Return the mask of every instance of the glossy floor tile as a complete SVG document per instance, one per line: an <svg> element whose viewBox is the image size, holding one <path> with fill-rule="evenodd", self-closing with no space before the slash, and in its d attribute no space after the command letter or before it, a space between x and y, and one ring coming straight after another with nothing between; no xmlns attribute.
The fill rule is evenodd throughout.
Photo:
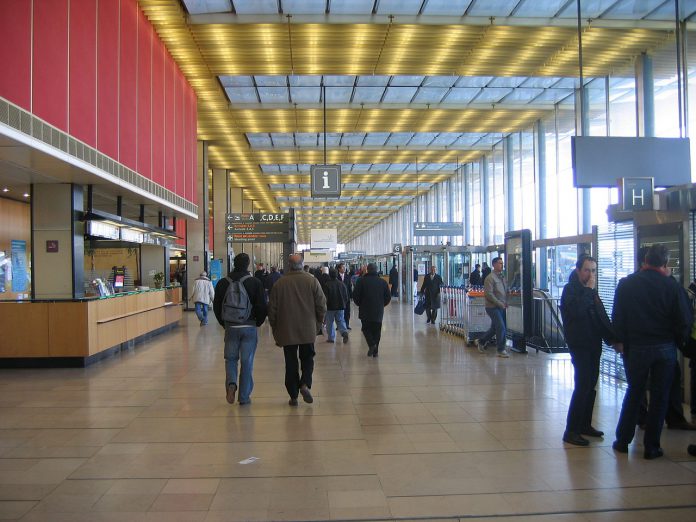
<svg viewBox="0 0 696 522"><path fill-rule="evenodd" d="M410 306L396 302L387 309L379 358L368 358L358 319L354 319L349 343L325 343L325 337L317 337L313 392L315 403L289 407L283 383L284 363L282 351L274 345L267 325L262 326L255 362L252 405L230 405L225 402L221 328L213 324L201 328L193 313L185 313L180 327L85 369L0 370L0 520L47 521L138 521L398 520L616 521L696 521L696 460L686 454L686 445L696 442L695 432L664 430L662 441L666 456L655 461L643 461L640 431L628 455L616 455L610 447L624 392L622 384L601 378L594 424L608 434L584 449L565 445L561 439L572 388L572 367L567 356L531 352L502 359L476 351L413 315Z"/></svg>

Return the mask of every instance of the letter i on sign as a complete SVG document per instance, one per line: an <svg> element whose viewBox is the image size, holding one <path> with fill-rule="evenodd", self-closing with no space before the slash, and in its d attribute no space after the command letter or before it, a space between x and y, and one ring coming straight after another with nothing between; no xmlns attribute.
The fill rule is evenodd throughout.
<svg viewBox="0 0 696 522"><path fill-rule="evenodd" d="M328 181L328 171L324 171L322 176L323 182L323 189L329 189L330 187Z"/></svg>

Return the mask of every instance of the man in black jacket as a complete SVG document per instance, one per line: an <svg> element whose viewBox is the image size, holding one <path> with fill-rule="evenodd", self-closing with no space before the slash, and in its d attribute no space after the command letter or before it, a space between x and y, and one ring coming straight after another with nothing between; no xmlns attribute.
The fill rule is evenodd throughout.
<svg viewBox="0 0 696 522"><path fill-rule="evenodd" d="M482 265L476 264L474 270L470 273L469 278L469 286L473 286L477 287L483 285L482 275L480 270Z"/></svg>
<svg viewBox="0 0 696 522"><path fill-rule="evenodd" d="M625 344L624 362L628 385L616 431L616 439L613 445L613 450L626 454L635 434L635 428L640 402L644 395L649 376L651 393L644 438L644 459L654 459L664 455L660 445L660 437L667 408L668 397L677 358L677 347L689 334L692 319L678 282L668 276L669 251L664 245L656 244L651 246L645 258L645 265L640 272L629 275L619 282L615 294L613 313L613 322L617 335ZM616 351L623 352L622 346L618 345Z"/></svg>
<svg viewBox="0 0 696 522"><path fill-rule="evenodd" d="M338 275L337 278L345 285L347 292L348 299L348 303L344 311L344 318L347 330L351 330L350 325L350 312L351 310L350 303L352 299L352 294L353 286L351 278L351 274L346 272L345 263L339 263L336 267Z"/></svg>
<svg viewBox="0 0 696 522"><path fill-rule="evenodd" d="M442 278L437 274L435 265L431 265L430 270L430 274L425 276L420 291L425 297L425 307L427 319L426 323L436 324L435 323L437 316L437 311L441 306L441 289L444 284Z"/></svg>
<svg viewBox="0 0 696 522"><path fill-rule="evenodd" d="M398 297L399 293L399 283L398 270L394 263L389 273L389 284L391 288L391 297Z"/></svg>
<svg viewBox="0 0 696 522"><path fill-rule="evenodd" d="M250 275L248 271L250 259L246 253L240 253L233 259L234 269L226 278L220 279L216 286L213 307L214 312L218 321L225 329L225 338L224 353L226 373L225 385L227 402L231 404L235 403L235 393L239 388L239 404L243 405L251 403L250 395L253 388L253 362L258 340L257 327L261 326L266 319L267 313L263 286L260 280ZM251 304L251 313L247 321L242 324L226 324L223 315L223 304L231 281L241 281ZM238 363L241 359L241 367L238 380Z"/></svg>
<svg viewBox="0 0 696 522"><path fill-rule="evenodd" d="M598 379L603 337L608 341L614 341L607 325L603 324L601 317L606 318L606 313L596 290L596 262L591 256L581 256L562 293L560 306L564 329L574 369L574 389L569 407L563 441L570 444L586 447L590 442L582 436L601 437L605 434L594 428L591 423L596 394L595 388Z"/></svg>
<svg viewBox="0 0 696 522"><path fill-rule="evenodd" d="M348 342L349 338L348 332L344 320L344 311L348 304L348 295L345 286L337 277L338 275L336 270L332 268L329 271L329 280L323 285L322 289L326 297L326 302L327 310L325 316L325 321L327 332L327 342L333 343L335 339L335 334L334 321L338 328L339 332L343 338L344 343Z"/></svg>
<svg viewBox="0 0 696 522"><path fill-rule="evenodd" d="M377 275L377 267L373 262L367 265L367 273L357 280L353 292L353 300L359 308L359 317L362 323L362 331L369 347L367 356L378 357L378 352L384 311L384 307L388 305L391 299L389 288L386 282Z"/></svg>

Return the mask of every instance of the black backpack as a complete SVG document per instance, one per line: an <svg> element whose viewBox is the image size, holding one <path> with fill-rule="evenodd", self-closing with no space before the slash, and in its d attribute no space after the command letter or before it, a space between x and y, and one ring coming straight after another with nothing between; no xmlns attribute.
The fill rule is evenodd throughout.
<svg viewBox="0 0 696 522"><path fill-rule="evenodd" d="M251 316L252 304L243 282L252 276L246 275L237 281L234 281L228 276L229 285L224 298L222 306L222 316L223 320L226 324L239 325L246 325Z"/></svg>

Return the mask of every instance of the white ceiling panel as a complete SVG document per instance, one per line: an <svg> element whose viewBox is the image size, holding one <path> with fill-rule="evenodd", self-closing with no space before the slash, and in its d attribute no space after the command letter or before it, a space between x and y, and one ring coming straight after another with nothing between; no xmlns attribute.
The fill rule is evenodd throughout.
<svg viewBox="0 0 696 522"><path fill-rule="evenodd" d="M415 87L388 87L385 95L383 101L385 103L400 103L404 104L409 103L419 88Z"/></svg>
<svg viewBox="0 0 696 522"><path fill-rule="evenodd" d="M229 0L182 0L187 10L191 14L205 14L210 13L231 12L231 5Z"/></svg>
<svg viewBox="0 0 696 522"><path fill-rule="evenodd" d="M357 87L354 94L353 99L353 103L379 103L385 90L383 87ZM328 100L328 94L327 96L327 102Z"/></svg>
<svg viewBox="0 0 696 522"><path fill-rule="evenodd" d="M289 93L288 88L284 87L258 87L258 92L262 103L289 103Z"/></svg>
<svg viewBox="0 0 696 522"><path fill-rule="evenodd" d="M293 103L320 103L321 88L319 87L290 87L290 95Z"/></svg>
<svg viewBox="0 0 696 522"><path fill-rule="evenodd" d="M426 4L423 10L423 15L446 16L462 16L471 2L473 0L429 0Z"/></svg>
<svg viewBox="0 0 696 522"><path fill-rule="evenodd" d="M371 14L374 3L374 0L331 0L330 5L330 12L333 14Z"/></svg>
<svg viewBox="0 0 696 522"><path fill-rule="evenodd" d="M256 89L252 87L229 87L225 88L228 98L232 103L258 103L259 100L257 96Z"/></svg>
<svg viewBox="0 0 696 522"><path fill-rule="evenodd" d="M277 0L232 0L237 14L274 14L278 13L278 4Z"/></svg>
<svg viewBox="0 0 696 522"><path fill-rule="evenodd" d="M414 103L439 103L447 92L448 90L447 88L435 87L423 87L418 90L413 100Z"/></svg>

